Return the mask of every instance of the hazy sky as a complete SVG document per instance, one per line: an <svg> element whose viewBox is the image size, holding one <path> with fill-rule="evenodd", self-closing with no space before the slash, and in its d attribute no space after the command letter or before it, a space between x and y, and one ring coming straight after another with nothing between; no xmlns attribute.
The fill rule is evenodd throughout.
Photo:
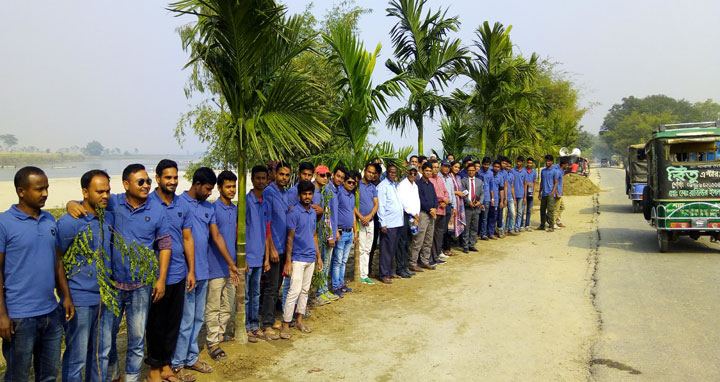
<svg viewBox="0 0 720 382"><path fill-rule="evenodd" d="M178 19L165 9L167 3L160 1L33 1L3 1L3 21L0 26L0 134L13 133L20 139L19 145L55 149L74 145L83 146L94 138L106 146L152 153L176 153L201 151L205 148L191 136L181 150L172 135L179 116L190 108L182 90L189 74L181 70L187 59L174 28L191 19ZM561 69L571 74L582 94L582 105L595 105L581 122L589 132L596 133L608 108L630 94L640 97L660 93L694 102L711 98L720 102L720 29L718 25L720 2L715 0L677 1L649 0L617 1L525 1L429 0L432 9L449 6L451 15L459 15L463 24L459 36L468 45L474 38L474 30L485 20L513 26L511 37L517 48L526 56L536 51L541 57L562 63ZM377 83L390 76L382 63L393 53L388 32L395 21L385 16L386 1L362 0L359 4L374 11L360 20L361 35L369 51L379 42L384 46L375 76ZM416 145L416 135L388 131L380 122L377 139L391 140L402 145ZM426 124L426 150L439 148L439 121ZM315 0L313 9L320 19L333 0ZM285 1L292 13L301 12L309 2L305 0ZM455 86L462 86L467 82L460 78Z"/></svg>

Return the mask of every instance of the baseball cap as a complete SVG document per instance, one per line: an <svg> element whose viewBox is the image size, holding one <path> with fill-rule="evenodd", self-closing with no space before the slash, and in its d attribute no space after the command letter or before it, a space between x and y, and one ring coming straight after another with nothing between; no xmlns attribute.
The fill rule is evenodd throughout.
<svg viewBox="0 0 720 382"><path fill-rule="evenodd" d="M330 173L330 171L328 167L324 165L320 165L315 168L315 173L320 174Z"/></svg>
<svg viewBox="0 0 720 382"><path fill-rule="evenodd" d="M416 165L410 165L407 167L407 171L413 170L418 171L418 169Z"/></svg>
<svg viewBox="0 0 720 382"><path fill-rule="evenodd" d="M449 166L451 165L451 161L448 159L444 159L441 163L441 165L445 165Z"/></svg>

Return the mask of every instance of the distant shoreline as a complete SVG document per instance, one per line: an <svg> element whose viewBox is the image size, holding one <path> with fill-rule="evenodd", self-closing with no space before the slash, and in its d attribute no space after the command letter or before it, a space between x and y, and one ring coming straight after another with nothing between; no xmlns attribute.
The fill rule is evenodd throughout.
<svg viewBox="0 0 720 382"><path fill-rule="evenodd" d="M59 163L76 161L80 161L85 158L83 155L79 154L47 153L37 152L0 152L0 168L15 168L27 165L38 165Z"/></svg>

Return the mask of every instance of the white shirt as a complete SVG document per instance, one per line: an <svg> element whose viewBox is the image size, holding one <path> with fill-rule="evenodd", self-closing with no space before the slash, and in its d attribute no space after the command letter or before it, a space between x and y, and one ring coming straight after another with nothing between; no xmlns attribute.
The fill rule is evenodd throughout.
<svg viewBox="0 0 720 382"><path fill-rule="evenodd" d="M399 198L405 212L406 213L412 216L418 215L420 211L420 202L417 184L414 182L412 183L406 178L400 182L397 188Z"/></svg>

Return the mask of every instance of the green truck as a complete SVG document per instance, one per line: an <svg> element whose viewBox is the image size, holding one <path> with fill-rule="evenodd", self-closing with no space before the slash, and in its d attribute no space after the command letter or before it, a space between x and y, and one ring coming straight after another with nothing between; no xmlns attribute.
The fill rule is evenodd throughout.
<svg viewBox="0 0 720 382"><path fill-rule="evenodd" d="M660 252L667 252L671 242L676 242L679 236L688 236L696 240L703 236L710 236L712 240L720 240L720 121L711 122L686 123L661 125L645 145L645 152L648 162L647 185L643 191L643 215L657 231L657 241Z"/></svg>

